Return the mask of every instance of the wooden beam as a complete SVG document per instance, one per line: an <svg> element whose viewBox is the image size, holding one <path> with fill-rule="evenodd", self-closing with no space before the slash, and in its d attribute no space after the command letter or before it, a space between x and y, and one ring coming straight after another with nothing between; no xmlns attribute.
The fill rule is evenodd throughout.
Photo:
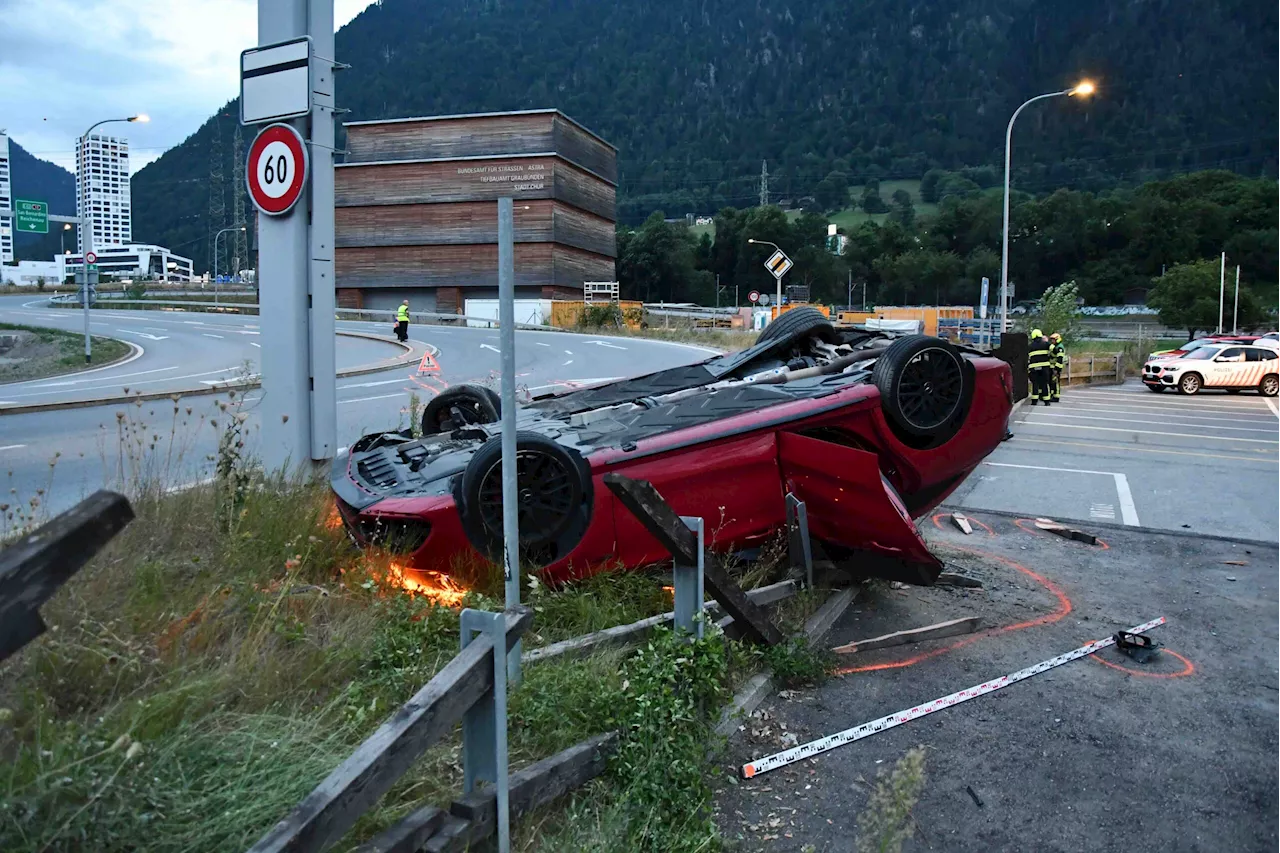
<svg viewBox="0 0 1280 853"><path fill-rule="evenodd" d="M935 584L939 586L956 586L970 588L983 588L982 582L978 580L959 573L949 572L944 572L938 576Z"/></svg>
<svg viewBox="0 0 1280 853"><path fill-rule="evenodd" d="M928 640L938 639L970 633L978 630L982 623L981 617L968 617L938 623L920 628L901 631L869 639L852 642L832 649L836 654L848 654L896 646Z"/></svg>
<svg viewBox="0 0 1280 853"><path fill-rule="evenodd" d="M38 609L110 540L134 518L133 510L124 495L104 490L95 493L0 552L0 661L4 659L43 633L45 627Z"/></svg>
<svg viewBox="0 0 1280 853"><path fill-rule="evenodd" d="M1047 518L1037 518L1034 523L1037 528L1074 541L1078 541L1097 546L1098 540L1095 535L1069 527Z"/></svg>
<svg viewBox="0 0 1280 853"><path fill-rule="evenodd" d="M443 810L435 807L425 807L412 813L367 843L357 848L356 853L416 853L424 844L442 825L447 815Z"/></svg>
<svg viewBox="0 0 1280 853"><path fill-rule="evenodd" d="M970 523L966 516L959 512L954 512L951 517L956 526L967 535L972 535L972 528Z"/></svg>
<svg viewBox="0 0 1280 853"><path fill-rule="evenodd" d="M475 639L369 737L362 745L310 793L296 808L257 842L249 853L275 851L322 851L344 836L359 817L381 798L432 744L451 731L466 711L493 687L493 641L485 634ZM533 611L519 607L506 610L506 654L532 623Z"/></svg>
<svg viewBox="0 0 1280 853"><path fill-rule="evenodd" d="M619 500L676 559L687 565L697 563L697 538L649 482L629 478L612 471L604 476L604 483ZM752 602L708 552L704 565L704 583L714 597L734 619L747 638L759 643L774 645L782 642L782 635L763 611Z"/></svg>

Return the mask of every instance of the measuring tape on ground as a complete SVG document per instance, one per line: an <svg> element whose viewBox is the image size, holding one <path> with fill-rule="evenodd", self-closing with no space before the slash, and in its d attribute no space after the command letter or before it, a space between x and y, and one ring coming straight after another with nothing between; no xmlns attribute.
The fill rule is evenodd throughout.
<svg viewBox="0 0 1280 853"><path fill-rule="evenodd" d="M1115 643L1115 638L1111 636L1018 671L916 706L745 764L740 768L740 775L747 779L820 754L897 726L998 690L1056 667L1092 654ZM1166 623L1166 617L1159 618L1129 629L1130 633L1139 634Z"/></svg>

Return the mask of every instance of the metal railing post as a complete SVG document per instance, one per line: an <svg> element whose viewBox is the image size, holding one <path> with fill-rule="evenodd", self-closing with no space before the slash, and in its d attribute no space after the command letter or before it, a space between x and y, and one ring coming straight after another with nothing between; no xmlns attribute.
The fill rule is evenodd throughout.
<svg viewBox="0 0 1280 853"><path fill-rule="evenodd" d="M813 564L811 544L807 520L807 510L804 502L795 497L791 492L786 497L786 515L788 534L789 561L792 568L803 568L806 587L813 589Z"/></svg>
<svg viewBox="0 0 1280 853"><path fill-rule="evenodd" d="M702 518L681 516L681 520L697 537L697 565L683 565L680 559L676 559L673 566L674 608L674 625L677 630L687 631L699 640L704 637L704 621L701 617L704 598L704 577L705 555L704 522Z"/></svg>
<svg viewBox="0 0 1280 853"><path fill-rule="evenodd" d="M460 615L461 648L465 649L479 634L488 634L492 640L493 687L463 715L463 737L464 793L472 793L480 781L492 783L496 791L496 822L499 853L509 853L510 847L507 723L507 704L506 615L467 608Z"/></svg>

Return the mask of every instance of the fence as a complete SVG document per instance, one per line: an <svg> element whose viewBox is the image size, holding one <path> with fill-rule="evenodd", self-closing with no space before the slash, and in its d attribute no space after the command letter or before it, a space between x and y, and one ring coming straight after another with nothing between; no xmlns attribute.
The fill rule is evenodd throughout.
<svg viewBox="0 0 1280 853"><path fill-rule="evenodd" d="M1069 356L1062 373L1062 385L1103 384L1121 384L1124 380L1124 353L1106 353Z"/></svg>

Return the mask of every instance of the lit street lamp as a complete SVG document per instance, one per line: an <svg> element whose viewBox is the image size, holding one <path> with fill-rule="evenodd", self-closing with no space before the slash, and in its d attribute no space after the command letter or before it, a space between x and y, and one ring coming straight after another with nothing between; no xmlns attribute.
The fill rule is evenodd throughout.
<svg viewBox="0 0 1280 853"><path fill-rule="evenodd" d="M222 229L215 235L214 247L213 270L215 289L215 307L218 303L218 240L223 233L239 231L244 233L246 226L234 226Z"/></svg>
<svg viewBox="0 0 1280 853"><path fill-rule="evenodd" d="M92 225L92 212L88 203L89 174L86 162L82 160L80 165L84 168L84 181L81 198L77 200L79 205L83 201L83 212L80 217L81 249L83 286L81 291L84 323L84 351L86 363L91 363L90 309L90 275L88 257L93 248ZM82 159L88 156L88 142L90 134L99 126L109 123L131 123L135 122L146 123L151 119L145 113L125 118L102 120L89 127L83 136L80 146L80 155Z"/></svg>
<svg viewBox="0 0 1280 853"><path fill-rule="evenodd" d="M782 309L782 281L781 277L776 277L777 290L775 303L777 306L778 316L781 317ZM750 238L746 241L750 244L761 244L770 246L780 252L782 251L777 244L767 241Z"/></svg>
<svg viewBox="0 0 1280 853"><path fill-rule="evenodd" d="M1086 80L1069 89L1043 94L1029 99L1015 110L1008 124L1006 134L1004 184L1002 244L1001 277L1000 297L1001 301L1000 320L1002 333L1007 329L1008 293L1008 263L1010 212L1010 183L1011 139L1014 123L1022 110L1032 103L1041 100L1061 96L1076 96L1087 97L1095 92L1095 84Z"/></svg>

